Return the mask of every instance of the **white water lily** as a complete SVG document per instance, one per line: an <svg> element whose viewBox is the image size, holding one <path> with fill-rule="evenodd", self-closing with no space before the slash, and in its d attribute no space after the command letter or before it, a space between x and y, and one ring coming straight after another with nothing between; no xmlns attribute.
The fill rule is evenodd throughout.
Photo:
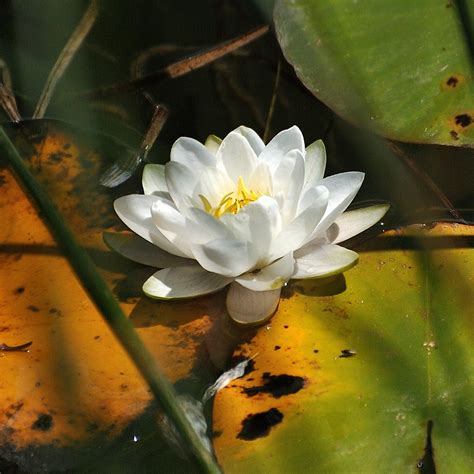
<svg viewBox="0 0 474 474"><path fill-rule="evenodd" d="M325 149L322 140L317 141L305 148L303 136L299 128L295 126L281 132L266 145L252 129L241 126L228 134L222 141L213 135L203 144L191 138L181 137L172 146L170 162L165 165L150 164L145 166L142 181L144 194L127 195L115 200L114 207L119 217L139 238L113 234L106 235L108 245L132 260L161 268L144 283L143 290L149 297L162 299L187 298L214 292L230 284L226 308L233 319L241 323L260 322L272 315L278 305L281 289L291 278L317 278L340 273L357 264L358 254L337 244L374 225L385 213L389 206L379 205L344 213L362 184L364 174L360 172L347 172L323 178L326 161Z"/></svg>

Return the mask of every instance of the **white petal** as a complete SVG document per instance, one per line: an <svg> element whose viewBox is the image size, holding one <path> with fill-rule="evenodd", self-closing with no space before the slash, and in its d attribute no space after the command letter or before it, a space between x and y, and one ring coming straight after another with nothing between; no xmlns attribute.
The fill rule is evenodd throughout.
<svg viewBox="0 0 474 474"><path fill-rule="evenodd" d="M249 289L255 291L266 291L280 288L286 284L294 272L294 259L292 253L288 253L288 254L258 271L247 273L235 279L236 282Z"/></svg>
<svg viewBox="0 0 474 474"><path fill-rule="evenodd" d="M364 231L372 226L384 216L388 210L390 206L389 204L379 204L363 208L347 211L338 217L333 225L328 229L329 233L333 236L332 243L336 244L344 241Z"/></svg>
<svg viewBox="0 0 474 474"><path fill-rule="evenodd" d="M168 189L173 201L177 207L184 214L186 214L186 209L193 206L194 204L192 197L199 181L200 173L192 170L183 164L176 162L168 162L165 167L165 178Z"/></svg>
<svg viewBox="0 0 474 474"><path fill-rule="evenodd" d="M276 311L280 298L281 288L269 291L255 292L246 288L233 281L229 288L226 301L227 310L231 318L237 323L247 325L258 325L263 323L269 319Z"/></svg>
<svg viewBox="0 0 474 474"><path fill-rule="evenodd" d="M158 199L153 203L151 211L154 224L156 225L158 229L165 237L185 254L190 257L192 257L192 253L190 249L188 235L187 222L185 216L182 215L173 203L162 198L158 197Z"/></svg>
<svg viewBox="0 0 474 474"><path fill-rule="evenodd" d="M242 135L248 142L257 156L260 154L265 147L265 145L263 141L256 132L252 129L244 126L240 126L233 131Z"/></svg>
<svg viewBox="0 0 474 474"><path fill-rule="evenodd" d="M339 246L331 244L325 244L321 245L310 245L306 246L294 253L295 261L295 271L292 277L296 279L313 278L325 277L341 273L355 265L359 257L357 253Z"/></svg>
<svg viewBox="0 0 474 474"><path fill-rule="evenodd" d="M179 257L166 252L157 246L131 233L121 232L114 233L108 232L103 232L103 238L106 245L114 251L131 260L146 265L161 268L189 265L193 263L192 260Z"/></svg>
<svg viewBox="0 0 474 474"><path fill-rule="evenodd" d="M253 172L250 178L248 185L249 189L262 194L270 196L273 195L273 182L271 173L269 165L265 162L259 162Z"/></svg>
<svg viewBox="0 0 474 474"><path fill-rule="evenodd" d="M217 207L225 195L235 190L235 184L228 176L226 172L216 168L210 168L200 174L199 181L194 189L193 200L198 205L204 207L199 196L201 195L205 197L213 207Z"/></svg>
<svg viewBox="0 0 474 474"><path fill-rule="evenodd" d="M317 186L323 178L326 164L326 153L324 144L322 140L317 140L306 148L305 161L305 188Z"/></svg>
<svg viewBox="0 0 474 474"><path fill-rule="evenodd" d="M281 231L282 224L279 207L275 200L268 196L262 196L258 200L248 204L236 214L225 214L220 219L233 234L237 240L248 241L250 246L253 248L259 265L264 265L271 261L269 252L271 243Z"/></svg>
<svg viewBox="0 0 474 474"><path fill-rule="evenodd" d="M269 163L272 169L276 167L281 159L290 151L295 149L304 152L304 138L299 128L295 126L291 127L291 128L284 130L279 133L272 139L261 153L258 159Z"/></svg>
<svg viewBox="0 0 474 474"><path fill-rule="evenodd" d="M143 290L146 295L153 298L162 299L169 299L190 298L215 292L229 284L233 280L206 271L197 265L166 268L155 273L144 283Z"/></svg>
<svg viewBox="0 0 474 474"><path fill-rule="evenodd" d="M314 199L308 207L297 216L291 223L287 225L272 243L271 254L272 259L278 258L290 252L299 248L307 242L324 213L328 202L328 190L323 186L318 186L315 190L314 195Z"/></svg>
<svg viewBox="0 0 474 474"><path fill-rule="evenodd" d="M117 214L127 227L144 239L158 246L169 253L183 257L188 256L179 249L173 244L158 230L153 221L151 211L152 206L160 197L153 195L129 195L118 198L114 203L114 208Z"/></svg>
<svg viewBox="0 0 474 474"><path fill-rule="evenodd" d="M207 147L196 140L188 137L181 137L176 140L172 147L170 156L171 162L177 162L182 164L193 170L198 170L200 171L204 168L214 167L216 163L216 157L206 148Z"/></svg>
<svg viewBox="0 0 474 474"><path fill-rule="evenodd" d="M200 209L194 208L189 209L189 217L187 220L187 225L188 229L187 233L189 240L193 243L202 244L215 239L231 239L235 237L222 221L216 218L212 215Z"/></svg>
<svg viewBox="0 0 474 474"><path fill-rule="evenodd" d="M209 135L206 140L204 144L205 146L212 154L216 155L219 148L222 142L222 139L214 135Z"/></svg>
<svg viewBox="0 0 474 474"><path fill-rule="evenodd" d="M298 215L302 212L309 206L313 204L318 198L320 194L320 190L321 186L314 187L310 187L304 190L303 191L300 196L300 200L298 204L297 213ZM326 197L329 199L329 190ZM323 187L326 189L328 188Z"/></svg>
<svg viewBox="0 0 474 474"><path fill-rule="evenodd" d="M305 166L303 154L298 150L293 150L286 154L274 171L272 179L273 181L273 192L277 195L282 193L284 197L281 210L282 218L284 224L289 222L294 219L297 209L300 196L304 181L305 171L304 166Z"/></svg>
<svg viewBox="0 0 474 474"><path fill-rule="evenodd" d="M158 164L147 164L144 168L142 176L142 185L144 192L144 194L148 195L160 193L168 193L168 189L166 184L165 175L165 166Z"/></svg>
<svg viewBox="0 0 474 474"><path fill-rule="evenodd" d="M345 172L324 178L321 184L327 187L329 191L329 199L327 208L323 217L314 232L314 236L320 235L334 222L337 217L342 214L352 201L360 188L364 178L364 173L358 172Z"/></svg>
<svg viewBox="0 0 474 474"><path fill-rule="evenodd" d="M237 240L223 239L218 239L202 244L191 244L194 257L202 267L211 272L230 277L234 277L250 270L255 267L256 261L256 256L250 243Z"/></svg>
<svg viewBox="0 0 474 474"><path fill-rule="evenodd" d="M224 139L217 154L217 160L221 159L224 166L230 179L236 183L241 176L247 184L251 175L257 164L257 159L255 154L248 141L241 134L234 132L230 132Z"/></svg>

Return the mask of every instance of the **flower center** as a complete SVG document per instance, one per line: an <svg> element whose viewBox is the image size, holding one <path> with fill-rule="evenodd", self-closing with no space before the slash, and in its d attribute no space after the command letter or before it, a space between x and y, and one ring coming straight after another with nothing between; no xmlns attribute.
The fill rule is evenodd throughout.
<svg viewBox="0 0 474 474"><path fill-rule="evenodd" d="M199 195L206 211L207 212L218 218L227 213L237 214L242 208L248 204L257 200L263 194L252 190L248 189L241 175L239 177L236 190L226 194L216 206L212 207L208 199L204 195Z"/></svg>

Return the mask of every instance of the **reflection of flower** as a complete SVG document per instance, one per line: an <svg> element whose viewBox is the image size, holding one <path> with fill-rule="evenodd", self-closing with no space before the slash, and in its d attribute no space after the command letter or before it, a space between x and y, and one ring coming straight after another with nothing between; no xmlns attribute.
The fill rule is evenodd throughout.
<svg viewBox="0 0 474 474"><path fill-rule="evenodd" d="M297 126L281 132L266 145L252 129L240 127L228 134L223 141L211 135L204 145L191 138L180 137L172 147L170 162L165 165L146 165L143 175L144 195L128 195L115 200L115 210L125 224L146 241L109 235L106 240L110 246L131 259L163 269L158 271L145 282L143 290L150 297L167 299L192 297L213 292L231 284L227 299L227 307L231 316L238 321L259 321L272 314L277 306L281 289L290 278L316 278L340 273L354 265L358 258L357 253L336 245L371 226L385 214L388 206L375 206L342 214L356 194L364 178L363 172L349 172L323 178L326 158L323 141L317 141L305 149L303 135Z"/></svg>

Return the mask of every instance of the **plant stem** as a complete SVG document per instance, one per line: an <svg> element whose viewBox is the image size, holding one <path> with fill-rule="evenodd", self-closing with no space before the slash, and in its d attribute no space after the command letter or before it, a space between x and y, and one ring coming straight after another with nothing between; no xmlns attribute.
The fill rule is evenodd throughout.
<svg viewBox="0 0 474 474"><path fill-rule="evenodd" d="M29 196L39 209L84 287L114 333L134 362L149 386L156 399L176 428L182 439L184 445L189 447L202 472L216 474L221 472L211 453L205 447L178 403L175 391L165 377L152 356L145 346L99 273L86 251L80 246L60 213L45 191L32 174L2 127L0 127L0 147L20 182L26 190Z"/></svg>

